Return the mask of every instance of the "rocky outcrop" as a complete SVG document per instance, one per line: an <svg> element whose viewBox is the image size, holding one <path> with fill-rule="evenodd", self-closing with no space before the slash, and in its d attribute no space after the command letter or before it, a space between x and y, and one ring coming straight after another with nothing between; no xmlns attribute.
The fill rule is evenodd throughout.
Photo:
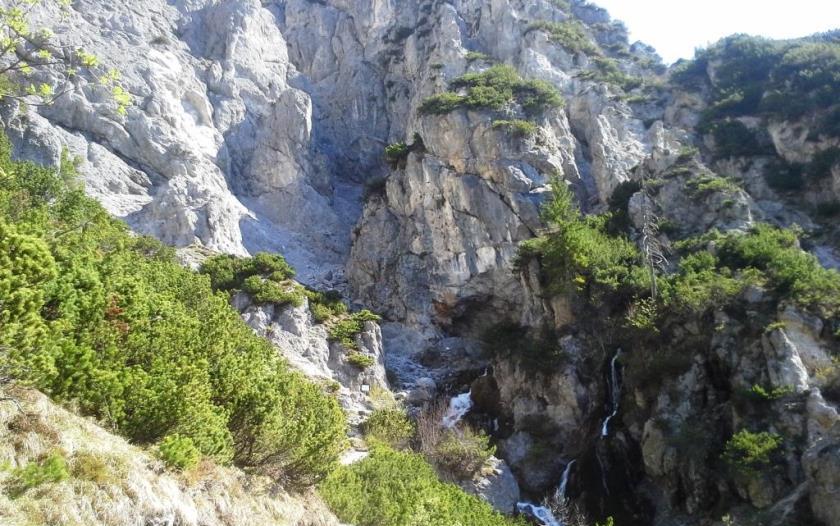
<svg viewBox="0 0 840 526"><path fill-rule="evenodd" d="M66 461L67 477L62 481L41 483L36 490L13 499L6 491L0 493L0 523L10 526L33 524L98 524L111 526L181 524L187 526L243 526L257 523L296 526L339 526L339 522L315 493L307 492L294 495L281 490L267 478L246 474L237 469L217 466L209 462L202 463L188 474L167 470L155 455L130 444L87 419L79 417L56 405L40 392L15 388L2 394L10 395L20 403L19 408L10 400L0 401L0 462L12 469L40 462L50 455L61 455ZM14 470L0 470L0 482L6 487L11 481Z"/></svg>
<svg viewBox="0 0 840 526"><path fill-rule="evenodd" d="M585 212L625 208L610 198L629 181L646 183L626 204L631 240L639 241L646 222L656 218L665 252L679 239L713 230L746 231L759 221L800 226L813 236L808 247L826 264L840 267L834 227L816 216L815 207L840 197L840 168L835 159L825 175L794 199L767 182L776 161L805 164L839 144L815 130L813 119L765 122L753 114L736 119L765 142L760 156L722 156L713 134L697 131L711 100L719 63L706 64L704 82L693 91L661 82L662 67L652 49L627 42L627 30L599 7L577 0L402 1L212 0L76 1L63 19L50 5L35 9L35 22L51 26L64 45L82 46L118 68L135 103L120 117L96 80L80 74L74 91L43 109L4 105L0 117L18 156L58 165L64 148L77 157L87 191L136 230L181 247L197 245L238 255L263 250L283 253L304 283L319 283L347 292L352 301L385 315L383 327L368 322L354 343L375 364L363 371L347 361L348 350L329 340L326 327L314 321L308 307L254 306L241 296L235 302L250 326L275 344L293 366L334 387L355 425L371 410L369 389L387 389L386 367L399 396L415 407L472 387L477 422L495 436L502 460L466 487L508 512L513 509L521 488L532 499L553 491L572 458L579 461L572 497L598 513L618 508L627 524L704 515L724 509L760 508L776 520L799 515L807 498L818 521L836 525L836 406L820 393L836 352L832 322L774 302L759 284L743 292L738 312L722 311L667 327L668 348L629 348L618 363L628 380L608 434L600 426L610 410L609 357L601 337L624 322L608 304L595 313L583 310L576 294L559 294L542 282L539 261L517 261L518 244L545 232L539 211L553 183L570 185ZM440 116L419 111L425 98L443 92L461 75L482 71L496 62L512 66L523 78L544 80L564 94L565 105L530 116L516 109L461 108ZM730 477L716 466L724 438L750 425L786 436L779 470L753 477ZM484 346L488 330L504 324L549 332L556 361L542 360L536 368L513 356L519 341L489 357ZM758 409L738 397L756 385L786 393ZM563 43L543 23L572 21L585 43ZM528 117L535 133L514 134L493 122ZM385 145L410 143L408 156L391 165L382 159ZM636 361L647 352L656 362Z"/></svg>
<svg viewBox="0 0 840 526"><path fill-rule="evenodd" d="M370 357L374 364L363 369L349 361L351 351L338 342L330 341L327 327L323 324L316 323L310 311L307 299L301 306L253 305L245 294L239 293L233 299L234 306L240 310L243 318L254 330L272 343L291 365L311 378L333 385L339 400L347 413L351 424L359 424L372 408L370 394L376 390L387 391L389 387L385 372L381 330L376 322L365 321L363 331L355 336L356 349L351 352Z"/></svg>
<svg viewBox="0 0 840 526"><path fill-rule="evenodd" d="M349 248L349 229L355 213L345 191L333 199L333 181L313 140L311 96L291 85L298 74L288 60L286 42L272 13L256 0L241 0L219 3L150 1L114 4L95 0L75 2L64 16L48 6L36 11L34 23L44 22L65 46L82 46L106 64L119 66L122 83L135 100L124 118L116 115L95 79L78 78L76 90L36 113L18 114L8 110L3 120L18 154L56 163L64 146L81 159L80 169L89 192L137 231L151 234L169 243L184 246L196 241L214 250L241 254L262 249L283 252L307 280L335 270Z"/></svg>
<svg viewBox="0 0 840 526"><path fill-rule="evenodd" d="M516 479L510 469L504 461L492 456L474 479L462 485L466 491L481 497L502 513L509 514L513 513L516 504L521 498L519 487Z"/></svg>

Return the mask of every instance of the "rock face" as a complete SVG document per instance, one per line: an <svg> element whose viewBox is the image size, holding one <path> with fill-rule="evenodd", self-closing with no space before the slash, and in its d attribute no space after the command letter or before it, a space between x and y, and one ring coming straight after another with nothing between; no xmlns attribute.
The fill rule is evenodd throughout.
<svg viewBox="0 0 840 526"><path fill-rule="evenodd" d="M337 269L349 247L349 229L357 206L347 202L347 191L332 196L337 181L331 178L324 158L314 146L311 96L292 86L298 74L289 62L286 43L273 14L256 0L224 2L167 2L160 0L116 4L87 0L74 3L65 17L50 9L40 10L35 21L44 21L64 44L83 46L107 64L119 65L123 84L135 100L124 118L116 116L96 82L79 79L77 89L37 114L7 111L3 121L20 155L30 155L35 148L39 159L56 162L64 146L83 161L80 168L89 192L135 229L181 247L196 242L215 250L240 254L263 249L284 252L307 279Z"/></svg>
<svg viewBox="0 0 840 526"><path fill-rule="evenodd" d="M503 513L510 514L515 510L515 506L521 497L519 487L513 474L505 462L492 456L476 478L463 485L465 490L483 498L497 510Z"/></svg>
<svg viewBox="0 0 840 526"><path fill-rule="evenodd" d="M84 47L118 69L135 103L120 117L96 80L79 75L75 90L49 107L27 108L5 102L0 118L18 156L58 165L65 148L76 157L88 192L134 229L181 247L197 245L239 255L265 250L283 253L305 283L341 289L354 304L375 309L389 320L381 326L368 322L356 339L357 350L375 360L364 372L347 361L348 350L329 340L325 326L314 322L308 307L254 306L243 296L234 302L251 327L274 343L294 367L333 386L355 425L371 410L370 389L398 389L412 407L473 388L475 424L494 436L500 456L482 477L461 484L508 513L519 498L537 500L555 493L565 467L577 462L566 495L601 519L614 511L620 524L676 524L719 521L721 510L746 518L759 509L779 525L793 517L838 525L837 436L837 321L778 301L758 282L738 296L738 309L712 309L700 318L662 324L667 346L636 340L612 370L610 339L627 321L611 304L587 311L578 290L559 293L546 282L539 261L516 258L520 243L547 232L539 211L556 183L570 186L584 212L627 212L623 233L641 245L649 222L666 253L680 240L712 231L745 232L760 222L801 227L810 237L804 246L827 266L840 267L836 228L815 213L840 198L840 163L829 155L840 143L817 129L825 114L790 121L746 114L731 120L763 140L756 155L723 155L721 138L701 126L722 75L719 60L706 63L694 90L667 83L656 52L641 43L629 45L626 29L598 7L579 0L397 0L223 0L75 0L65 17L49 4L33 10L35 23L50 26L63 44ZM484 71L496 63L508 65L525 79L544 81L562 93L566 104L532 114L512 105L469 104L442 115L421 111L425 99L448 90L460 76ZM763 429L789 439L776 453L777 469L733 475L719 465L724 442L738 429ZM816 159L827 166L797 197L769 183L778 163L810 165ZM551 360L519 360L513 355L545 330ZM742 397L756 386L777 391L759 411ZM519 340L494 342L492 329L514 326L524 332ZM407 143L407 155L385 162L382 150L394 143ZM526 118L534 130L518 134L509 122ZM664 262L662 272L676 271L676 262ZM615 411L606 434L603 420Z"/></svg>
<svg viewBox="0 0 840 526"><path fill-rule="evenodd" d="M364 330L355 336L356 348L352 351L372 358L374 364L362 370L348 361L351 351L339 343L330 341L326 327L322 324L316 324L310 311L307 299L302 306L252 305L246 294L240 293L233 300L234 304L241 312L244 320L258 333L274 344L291 365L312 378L326 382L334 382L340 402L347 413L351 424L358 424L372 408L370 394L377 389L387 391L389 387L385 372L381 330L377 323L370 321L364 322Z"/></svg>

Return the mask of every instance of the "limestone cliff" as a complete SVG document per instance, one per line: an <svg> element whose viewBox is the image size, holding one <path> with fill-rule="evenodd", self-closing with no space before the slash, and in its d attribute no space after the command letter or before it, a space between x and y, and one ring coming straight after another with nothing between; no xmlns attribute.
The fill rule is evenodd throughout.
<svg viewBox="0 0 840 526"><path fill-rule="evenodd" d="M642 246L652 215L657 219L656 241L667 254L678 242L712 231L745 232L759 223L803 228L805 248L827 266L840 266L836 224L840 179L835 50L836 33L805 41L808 53L820 55L836 84L820 92L784 73L807 53L767 44L765 71L747 79L732 71L754 71L725 45L669 70L645 44L628 42L626 29L602 9L579 0L396 0L144 0L140 1L76 0L65 17L48 7L34 11L66 45L83 46L119 69L134 102L124 117L115 116L97 85L78 77L75 91L42 108L4 104L0 117L18 156L58 164L63 148L78 156L87 191L134 229L181 247L198 246L241 255L263 250L283 253L305 284L342 290L351 302L380 312L386 322L366 325L357 343L377 364L363 373L353 368L306 309L251 305L243 297L236 305L254 329L274 342L295 366L318 378L338 381L341 400L359 423L371 406L362 386L391 387L413 405L472 389L475 408L469 418L492 434L526 498L536 501L558 489L596 519L615 514L621 524L717 524L730 513L739 520L760 512L764 524L839 524L837 470L840 421L833 379L838 354L837 317L816 315L759 287L745 288L734 309L717 309L693 318L666 312L655 339L616 337L625 313L612 304L593 305L579 294L550 287L539 261L517 257L521 242L547 233L539 211L555 183L569 185L584 212L616 211L627 216L622 235ZM427 102L448 92L450 101L469 96L469 81L502 64L522 83L555 89L564 101L529 112L527 101L461 103L442 110ZM787 437L776 469L758 476L731 476L719 462L724 443L738 429L754 425ZM784 103L800 95L814 102L791 115L770 104L780 92ZM515 354L530 345L550 348L554 359L519 360ZM741 397L756 386L777 391L761 404ZM503 465L505 505L518 492ZM664 263L661 273L679 273L678 262ZM517 337L489 339L500 327ZM396 144L398 154L385 159L386 146Z"/></svg>

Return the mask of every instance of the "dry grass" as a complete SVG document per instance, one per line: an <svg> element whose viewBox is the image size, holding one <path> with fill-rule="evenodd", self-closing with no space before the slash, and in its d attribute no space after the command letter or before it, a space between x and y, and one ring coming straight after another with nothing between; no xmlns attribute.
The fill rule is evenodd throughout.
<svg viewBox="0 0 840 526"><path fill-rule="evenodd" d="M104 430L94 422L77 416L57 406L38 391L10 387L10 392L19 400L22 412L11 402L0 402L0 523L4 526L138 526L173 523L185 526L237 526L242 525L337 526L338 522L314 493L293 496L278 488L266 478L248 476L239 470L202 462L182 475L167 471L161 462L147 452ZM40 484L13 498L6 492L12 470L43 458L52 452L59 452L67 461L70 477L62 482Z"/></svg>

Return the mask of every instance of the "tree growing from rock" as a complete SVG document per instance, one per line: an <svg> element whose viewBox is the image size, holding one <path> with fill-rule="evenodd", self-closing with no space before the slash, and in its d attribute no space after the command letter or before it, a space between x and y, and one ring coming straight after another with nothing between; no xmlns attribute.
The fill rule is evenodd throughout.
<svg viewBox="0 0 840 526"><path fill-rule="evenodd" d="M97 57L82 48L63 44L56 39L51 29L44 27L33 27L32 14L37 8L70 10L70 0L12 0L0 9L0 99L14 99L31 105L48 105L75 88L81 75L87 75L103 89L108 91L119 115L124 115L132 100L131 96L120 83L120 73L116 70L103 67Z"/></svg>

